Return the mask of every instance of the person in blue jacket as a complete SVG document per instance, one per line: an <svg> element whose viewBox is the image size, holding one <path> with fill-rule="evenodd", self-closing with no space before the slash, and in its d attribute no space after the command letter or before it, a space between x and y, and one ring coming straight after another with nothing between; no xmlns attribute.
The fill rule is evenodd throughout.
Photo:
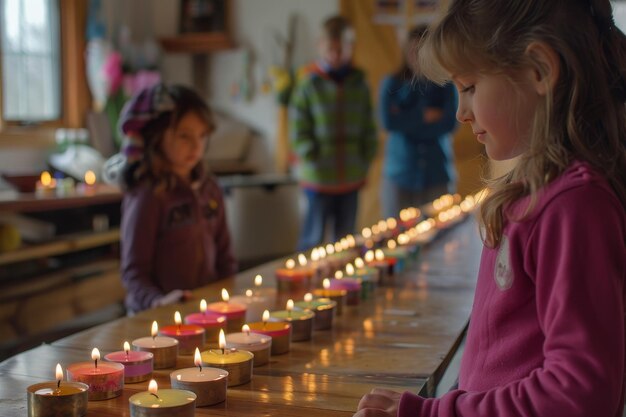
<svg viewBox="0 0 626 417"><path fill-rule="evenodd" d="M405 57L403 65L397 72L386 77L381 83L379 99L379 108L381 123L388 134L384 157L383 178L381 184L381 196L383 217L397 217L401 209L408 207L417 207L433 200L443 194L455 191L456 174L455 172L451 136L456 126L456 115L457 99L453 84L441 86L421 78L411 64L417 54L416 48L427 27L421 25L409 32L405 48Z"/></svg>

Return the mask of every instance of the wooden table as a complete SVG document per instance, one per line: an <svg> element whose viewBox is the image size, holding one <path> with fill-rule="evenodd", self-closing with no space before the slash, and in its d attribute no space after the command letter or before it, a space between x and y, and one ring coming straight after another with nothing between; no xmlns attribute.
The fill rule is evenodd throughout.
<svg viewBox="0 0 626 417"><path fill-rule="evenodd" d="M475 224L471 219L445 232L422 252L418 265L398 276L394 287L379 287L373 299L362 301L359 306L349 307L342 316L337 317L332 330L316 331L311 341L292 343L290 353L272 357L269 364L254 369L252 382L229 389L227 402L196 410L196 415L237 416L352 416L362 395L374 387L381 386L400 391L408 390L430 396L463 333L470 312L481 247ZM173 322L173 311L178 310L184 314L197 310L198 300L205 297L208 302L219 299L222 286L234 294L252 286L254 276L259 273L264 276L264 286L271 287L275 285L273 270L285 260L278 260L195 291L193 302L142 312L137 316L119 319L20 354L0 363L0 416L26 415L26 387L34 383L53 379L54 367L58 361L65 366L71 363L88 360L92 347L98 347L103 354L120 349L122 342L147 335L152 321L156 319L164 325ZM89 402L88 416L129 416L128 397L147 388L147 382L126 385L122 396L108 401ZM160 387L169 387L169 370L160 370L153 373ZM192 356L180 356L176 368L192 366Z"/></svg>

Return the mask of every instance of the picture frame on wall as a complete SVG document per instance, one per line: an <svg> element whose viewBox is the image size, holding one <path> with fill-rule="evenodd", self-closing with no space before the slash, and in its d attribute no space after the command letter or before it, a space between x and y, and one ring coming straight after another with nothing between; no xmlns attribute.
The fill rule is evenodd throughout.
<svg viewBox="0 0 626 417"><path fill-rule="evenodd" d="M180 27L180 33L189 33L224 32L227 28L227 0L181 0Z"/></svg>

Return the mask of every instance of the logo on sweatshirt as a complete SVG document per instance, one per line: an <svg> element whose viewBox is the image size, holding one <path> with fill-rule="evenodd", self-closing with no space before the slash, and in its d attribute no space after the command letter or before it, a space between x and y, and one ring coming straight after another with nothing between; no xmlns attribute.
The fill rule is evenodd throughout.
<svg viewBox="0 0 626 417"><path fill-rule="evenodd" d="M512 286L513 280L513 271L511 270L509 258L509 243L507 237L503 235L498 252L495 263L494 277L497 285L500 290L507 290Z"/></svg>

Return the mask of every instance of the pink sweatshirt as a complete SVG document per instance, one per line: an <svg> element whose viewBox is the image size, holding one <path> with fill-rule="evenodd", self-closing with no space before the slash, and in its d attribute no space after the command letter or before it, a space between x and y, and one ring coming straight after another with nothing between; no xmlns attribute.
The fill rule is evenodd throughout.
<svg viewBox="0 0 626 417"><path fill-rule="evenodd" d="M469 329L459 377L459 388L436 399L425 399L405 391L400 401L398 417L621 417L624 397L624 283L626 279L626 213L605 179L584 163L576 162L560 177L543 190L531 217L522 222L509 222L505 228L502 244L494 249L484 247ZM524 208L525 200L512 206L515 213Z"/></svg>

